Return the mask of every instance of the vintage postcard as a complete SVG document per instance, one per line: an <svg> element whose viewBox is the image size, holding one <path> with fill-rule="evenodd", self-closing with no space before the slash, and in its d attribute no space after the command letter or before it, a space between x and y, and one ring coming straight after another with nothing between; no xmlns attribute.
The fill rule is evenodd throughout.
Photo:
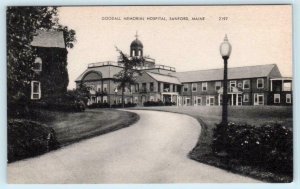
<svg viewBox="0 0 300 189"><path fill-rule="evenodd" d="M161 183L289 183L293 181L293 138L292 5L266 5L200 6L61 6L57 7L17 6L8 6L6 10L7 56L8 147L7 182L11 184L67 184L140 183L144 184Z"/></svg>

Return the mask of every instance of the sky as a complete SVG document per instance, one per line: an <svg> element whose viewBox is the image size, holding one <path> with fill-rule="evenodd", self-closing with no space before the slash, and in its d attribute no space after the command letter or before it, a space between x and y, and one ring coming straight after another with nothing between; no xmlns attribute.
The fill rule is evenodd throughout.
<svg viewBox="0 0 300 189"><path fill-rule="evenodd" d="M228 67L234 67L269 64L277 64L283 76L292 76L292 8L288 5L271 5L267 6L262 5L258 6L187 6L183 7L173 6L120 6L60 7L59 12L59 22L76 31L77 41L73 49L68 49L68 55L69 89L75 88L75 80L87 67L89 63L117 60L118 53L115 48L116 46L129 55L130 44L135 38L136 32L144 47L144 55L148 55L156 60L156 64L161 64L176 67L176 72L219 68L223 68L223 61L219 51L219 47L226 33L232 46L232 52L228 63ZM125 20L126 17L135 17L144 18L144 20ZM146 20L150 17L162 17L166 20ZM171 20L178 17L187 17L189 20ZM204 20L191 20L195 17L205 17ZM110 20L113 18L122 20Z"/></svg>

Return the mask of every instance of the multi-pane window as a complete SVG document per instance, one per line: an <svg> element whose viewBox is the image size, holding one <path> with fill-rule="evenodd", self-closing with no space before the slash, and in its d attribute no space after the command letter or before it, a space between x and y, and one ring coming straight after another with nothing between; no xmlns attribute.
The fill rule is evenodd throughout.
<svg viewBox="0 0 300 189"><path fill-rule="evenodd" d="M286 103L291 103L291 94L286 94Z"/></svg>
<svg viewBox="0 0 300 189"><path fill-rule="evenodd" d="M250 80L243 80L243 89L250 89Z"/></svg>
<svg viewBox="0 0 300 189"><path fill-rule="evenodd" d="M107 103L107 96L103 96L103 103Z"/></svg>
<svg viewBox="0 0 300 189"><path fill-rule="evenodd" d="M41 97L41 89L40 82L36 81L32 81L31 84L31 99L40 99Z"/></svg>
<svg viewBox="0 0 300 189"><path fill-rule="evenodd" d="M40 57L36 57L36 58L33 65L33 70L36 71L42 71L42 59Z"/></svg>
<svg viewBox="0 0 300 189"><path fill-rule="evenodd" d="M257 78L257 88L259 89L260 88L264 88L264 82L263 78L259 78L258 80Z"/></svg>
<svg viewBox="0 0 300 189"><path fill-rule="evenodd" d="M202 91L207 91L207 82L203 82L202 85Z"/></svg>
<svg viewBox="0 0 300 189"><path fill-rule="evenodd" d="M239 88L242 88L242 83L239 82L238 85Z"/></svg>
<svg viewBox="0 0 300 189"><path fill-rule="evenodd" d="M135 84L135 92L139 92L139 84Z"/></svg>
<svg viewBox="0 0 300 189"><path fill-rule="evenodd" d="M103 92L107 92L107 84L103 84Z"/></svg>
<svg viewBox="0 0 300 189"><path fill-rule="evenodd" d="M221 81L216 81L215 84L215 90L218 91L221 87Z"/></svg>
<svg viewBox="0 0 300 189"><path fill-rule="evenodd" d="M280 94L274 94L274 103L280 103Z"/></svg>
<svg viewBox="0 0 300 189"><path fill-rule="evenodd" d="M184 92L187 92L188 90L188 85L186 84L185 83L183 88Z"/></svg>
<svg viewBox="0 0 300 189"><path fill-rule="evenodd" d="M283 85L283 91L291 91L292 89L292 83L290 82L284 82Z"/></svg>
<svg viewBox="0 0 300 189"><path fill-rule="evenodd" d="M196 92L197 90L197 83L192 83L192 92Z"/></svg>
<svg viewBox="0 0 300 189"><path fill-rule="evenodd" d="M202 103L202 98L201 97L197 97L197 105L201 105Z"/></svg>
<svg viewBox="0 0 300 189"><path fill-rule="evenodd" d="M243 94L243 102L249 102L249 94Z"/></svg>
<svg viewBox="0 0 300 189"><path fill-rule="evenodd" d="M152 82L150 82L150 92L153 92L154 90L154 83Z"/></svg>
<svg viewBox="0 0 300 189"><path fill-rule="evenodd" d="M100 92L101 92L101 85L97 85L97 91Z"/></svg>
<svg viewBox="0 0 300 189"><path fill-rule="evenodd" d="M150 101L154 101L154 96L150 96Z"/></svg>
<svg viewBox="0 0 300 189"><path fill-rule="evenodd" d="M138 101L138 97L134 97L134 101L137 105Z"/></svg>

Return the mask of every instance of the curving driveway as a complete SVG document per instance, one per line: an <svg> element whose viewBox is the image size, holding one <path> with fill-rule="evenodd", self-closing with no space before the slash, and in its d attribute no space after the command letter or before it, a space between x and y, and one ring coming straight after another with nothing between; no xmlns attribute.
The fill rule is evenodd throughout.
<svg viewBox="0 0 300 189"><path fill-rule="evenodd" d="M235 182L260 182L253 179L235 174L207 165L199 163L187 158L187 154L195 145L200 133L200 127L198 122L194 118L187 116L178 114L163 112L136 110L131 111L140 114L140 120L130 127L113 132L76 143L38 157L33 158L12 163L8 165L8 182L11 183L186 183L190 182L194 183Z"/></svg>

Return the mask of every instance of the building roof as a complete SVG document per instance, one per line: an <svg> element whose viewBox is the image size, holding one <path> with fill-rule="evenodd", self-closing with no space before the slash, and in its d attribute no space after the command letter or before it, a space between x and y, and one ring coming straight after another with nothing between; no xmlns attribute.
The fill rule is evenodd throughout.
<svg viewBox="0 0 300 189"><path fill-rule="evenodd" d="M156 73L150 72L149 71L145 73L149 74L153 79L154 79L160 82L164 82L174 84L179 84L180 86L181 82L178 79L178 78L171 75L168 75Z"/></svg>
<svg viewBox="0 0 300 189"><path fill-rule="evenodd" d="M46 31L38 30L37 33L37 35L33 37L33 41L31 43L32 46L41 47L48 47L61 48L65 48L65 43L63 33L62 31Z"/></svg>
<svg viewBox="0 0 300 189"><path fill-rule="evenodd" d="M89 67L78 77L77 78L75 81L81 81L84 76L87 75L88 72L95 71L102 74L102 78L105 79L109 78L113 78L115 74L119 73L123 68L121 67L115 66L108 64L110 65L105 66L95 67Z"/></svg>
<svg viewBox="0 0 300 189"><path fill-rule="evenodd" d="M133 41L132 42L130 46L132 48L140 47L143 48L143 46L142 42L138 39L137 38Z"/></svg>
<svg viewBox="0 0 300 189"><path fill-rule="evenodd" d="M228 71L228 79L235 79L250 78L265 77L269 76L271 72L274 68L278 69L276 65L277 64L268 64L266 65L249 66L241 67L229 68ZM179 81L184 83L185 82L209 81L219 80L223 80L223 68L219 69L199 70L195 71L177 72L172 73L172 75L178 77Z"/></svg>

